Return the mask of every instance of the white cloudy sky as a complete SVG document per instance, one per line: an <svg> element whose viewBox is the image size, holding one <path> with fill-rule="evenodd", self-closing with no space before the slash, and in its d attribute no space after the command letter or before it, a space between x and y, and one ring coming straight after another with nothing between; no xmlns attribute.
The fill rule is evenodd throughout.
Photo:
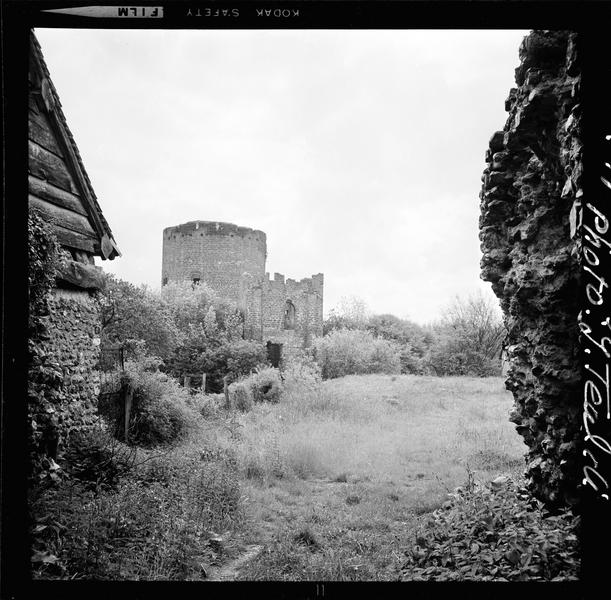
<svg viewBox="0 0 611 600"><path fill-rule="evenodd" d="M360 296L374 312L391 312L423 323L435 319L452 297L490 288L479 279L478 198L487 142L494 131L502 128L506 119L504 105L518 61L518 46L526 31L302 30L149 31L37 29L37 35L68 120L105 215L124 256L102 263L104 269L132 282L159 287L163 228L192 220L226 221L266 231L268 243L267 271L299 279L321 271L325 274L325 313L345 296Z"/></svg>

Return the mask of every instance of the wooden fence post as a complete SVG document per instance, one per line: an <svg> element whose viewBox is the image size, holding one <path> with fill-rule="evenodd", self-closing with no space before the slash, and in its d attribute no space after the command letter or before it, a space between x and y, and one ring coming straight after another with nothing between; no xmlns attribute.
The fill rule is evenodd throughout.
<svg viewBox="0 0 611 600"><path fill-rule="evenodd" d="M202 388L201 386L202 393L205 393L206 391L206 373L202 373Z"/></svg>
<svg viewBox="0 0 611 600"><path fill-rule="evenodd" d="M225 398L225 407L228 411L231 408L229 395L228 388L228 375L223 376L223 387Z"/></svg>
<svg viewBox="0 0 611 600"><path fill-rule="evenodd" d="M127 445L128 442L128 434L130 417L132 405L133 397L133 387L129 384L125 387L124 396L125 417L124 426L124 440Z"/></svg>

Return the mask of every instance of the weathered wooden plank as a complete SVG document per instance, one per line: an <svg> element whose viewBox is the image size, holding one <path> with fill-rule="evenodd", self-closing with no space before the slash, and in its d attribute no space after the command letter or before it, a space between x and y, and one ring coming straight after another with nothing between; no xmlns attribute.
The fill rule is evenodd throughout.
<svg viewBox="0 0 611 600"><path fill-rule="evenodd" d="M39 210L48 221L56 225L93 237L97 239L97 234L96 234L87 218L70 210L63 208L31 194L28 196L30 207Z"/></svg>
<svg viewBox="0 0 611 600"><path fill-rule="evenodd" d="M95 239L89 236L66 229L60 226L55 226L55 233L60 244L68 248L72 248L90 253L91 254L97 254L98 252L97 244Z"/></svg>
<svg viewBox="0 0 611 600"><path fill-rule="evenodd" d="M53 132L46 116L41 112L35 112L30 109L28 117L29 133L29 138L39 145L62 158L63 153Z"/></svg>
<svg viewBox="0 0 611 600"><path fill-rule="evenodd" d="M28 96L28 104L29 110L34 112L36 113L40 112L36 97L36 94L32 93L31 89L30 92Z"/></svg>
<svg viewBox="0 0 611 600"><path fill-rule="evenodd" d="M29 186L29 192L33 195L70 210L84 216L88 216L85 208L79 196L66 191L53 185L47 181L38 178L30 174L28 178Z"/></svg>
<svg viewBox="0 0 611 600"><path fill-rule="evenodd" d="M78 194L78 189L63 160L54 154L43 148L30 139L28 144L29 152L29 170L31 174L41 179L49 181L54 185L72 193Z"/></svg>
<svg viewBox="0 0 611 600"><path fill-rule="evenodd" d="M80 288L87 289L101 289L104 285L104 276L101 270L95 266L90 264L84 264L80 262L69 260L59 274L58 278Z"/></svg>

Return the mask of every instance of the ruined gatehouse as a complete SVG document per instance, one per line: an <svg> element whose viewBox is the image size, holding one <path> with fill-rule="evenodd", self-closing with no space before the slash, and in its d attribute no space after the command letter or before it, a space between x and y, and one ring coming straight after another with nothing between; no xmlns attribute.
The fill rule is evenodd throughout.
<svg viewBox="0 0 611 600"><path fill-rule="evenodd" d="M193 221L163 230L162 285L172 282L204 282L222 298L235 302L244 317L244 337L265 342L271 345L281 345L284 356L297 350L310 347L314 337L322 335L323 313L323 273L299 280L289 279L275 272L272 280L266 270L267 247L266 234L262 231L223 222L203 221Z"/></svg>

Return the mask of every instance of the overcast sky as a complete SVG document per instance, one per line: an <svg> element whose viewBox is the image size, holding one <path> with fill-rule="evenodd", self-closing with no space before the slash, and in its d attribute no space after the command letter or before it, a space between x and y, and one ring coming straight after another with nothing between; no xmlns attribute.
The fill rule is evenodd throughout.
<svg viewBox="0 0 611 600"><path fill-rule="evenodd" d="M478 198L488 139L507 119L504 106L518 62L518 47L526 31L339 30L155 31L37 29L37 35L66 116L102 208L123 256L113 261L99 262L105 270L131 282L160 287L163 228L194 220L225 221L266 231L268 248L267 271L298 279L320 272L325 273L325 314L345 296L360 296L374 313L390 312L422 323L435 319L452 297L490 288L479 279Z"/></svg>

